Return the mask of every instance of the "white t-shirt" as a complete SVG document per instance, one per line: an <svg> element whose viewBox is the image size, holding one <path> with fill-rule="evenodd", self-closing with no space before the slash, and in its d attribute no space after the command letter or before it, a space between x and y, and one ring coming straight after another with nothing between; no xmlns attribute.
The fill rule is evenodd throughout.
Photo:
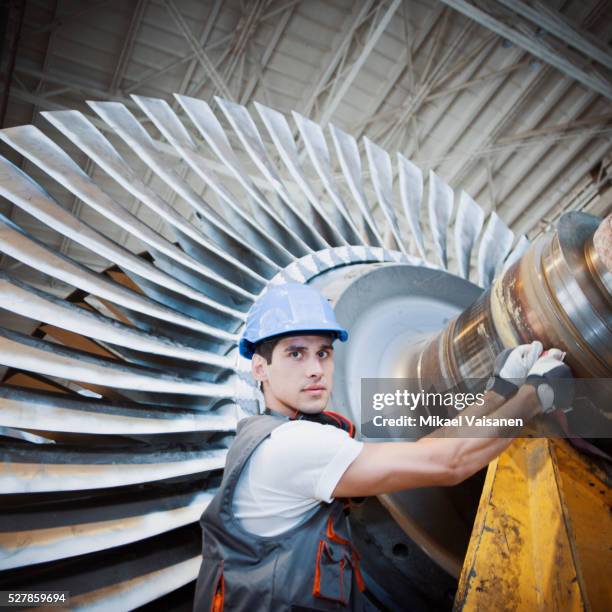
<svg viewBox="0 0 612 612"><path fill-rule="evenodd" d="M257 447L246 464L238 480L233 499L233 512L246 530L261 536L273 536L284 532L314 513L321 503L332 503L331 495L345 471L363 449L363 443L355 440L339 428L310 421L299 420L286 422L273 430L270 436Z"/></svg>

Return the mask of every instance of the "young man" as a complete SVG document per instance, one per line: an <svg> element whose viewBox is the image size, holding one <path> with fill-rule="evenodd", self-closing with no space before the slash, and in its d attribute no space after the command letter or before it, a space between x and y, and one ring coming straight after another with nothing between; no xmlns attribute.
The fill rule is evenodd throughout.
<svg viewBox="0 0 612 612"><path fill-rule="evenodd" d="M416 442L368 444L354 440L354 425L337 413L325 412L330 398L334 374L333 341L346 341L349 333L338 324L330 304L310 286L292 283L271 287L251 308L240 344L241 355L252 360L252 374L262 390L266 406L265 414L242 420L228 456L221 488L203 515L203 561L196 589L195 610L223 611L359 610L372 609L361 593L365 588L359 568L359 556L352 543L347 516L347 498L389 493L408 488L456 485L482 468L507 447L512 439L495 436L501 432L492 428L490 438L451 437L458 432L446 427L444 437L425 437ZM484 406L469 408L470 414L529 419L553 405L557 378L572 376L555 348L541 358L542 345L536 342L503 352L497 359ZM524 381L519 388L509 381Z"/></svg>

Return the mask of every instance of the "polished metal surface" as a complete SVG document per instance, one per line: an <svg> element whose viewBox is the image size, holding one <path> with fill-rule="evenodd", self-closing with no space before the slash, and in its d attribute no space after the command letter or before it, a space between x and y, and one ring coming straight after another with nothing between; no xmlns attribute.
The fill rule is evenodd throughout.
<svg viewBox="0 0 612 612"><path fill-rule="evenodd" d="M495 357L501 350L537 339L545 345L558 347L567 353L566 360L576 376L584 378L610 378L612 374L612 298L605 281L607 273L602 268L593 245L593 235L600 222L597 218L581 213L570 213L561 218L557 232L542 235L524 252L523 256L503 272L486 292L431 340L410 350L412 369L438 381L447 389L469 379L487 378Z"/></svg>

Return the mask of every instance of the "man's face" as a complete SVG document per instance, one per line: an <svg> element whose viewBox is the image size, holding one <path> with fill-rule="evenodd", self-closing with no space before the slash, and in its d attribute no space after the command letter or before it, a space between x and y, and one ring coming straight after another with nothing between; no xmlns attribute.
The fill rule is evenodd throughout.
<svg viewBox="0 0 612 612"><path fill-rule="evenodd" d="M330 337L325 335L297 335L283 338L275 345L270 364L260 355L253 355L252 371L255 379L264 383L264 396L268 408L289 414L294 410L312 414L320 413L327 406L332 388L334 367L332 341Z"/></svg>

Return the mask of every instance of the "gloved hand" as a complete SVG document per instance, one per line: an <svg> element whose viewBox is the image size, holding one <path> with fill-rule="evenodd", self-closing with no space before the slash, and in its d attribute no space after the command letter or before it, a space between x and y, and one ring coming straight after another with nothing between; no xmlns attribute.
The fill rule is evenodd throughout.
<svg viewBox="0 0 612 612"><path fill-rule="evenodd" d="M524 383L529 371L538 359L543 349L542 343L538 341L533 341L532 343L520 345L514 348L506 349L499 354L494 363L494 369L493 374L486 384L486 389L494 391L507 399L516 393L519 387Z"/></svg>
<svg viewBox="0 0 612 612"><path fill-rule="evenodd" d="M526 384L531 385L535 388L544 413L549 413L556 409L564 409L570 406L574 397L574 385L572 371L563 361L565 353L559 349L553 348L545 352L535 363L528 373Z"/></svg>

